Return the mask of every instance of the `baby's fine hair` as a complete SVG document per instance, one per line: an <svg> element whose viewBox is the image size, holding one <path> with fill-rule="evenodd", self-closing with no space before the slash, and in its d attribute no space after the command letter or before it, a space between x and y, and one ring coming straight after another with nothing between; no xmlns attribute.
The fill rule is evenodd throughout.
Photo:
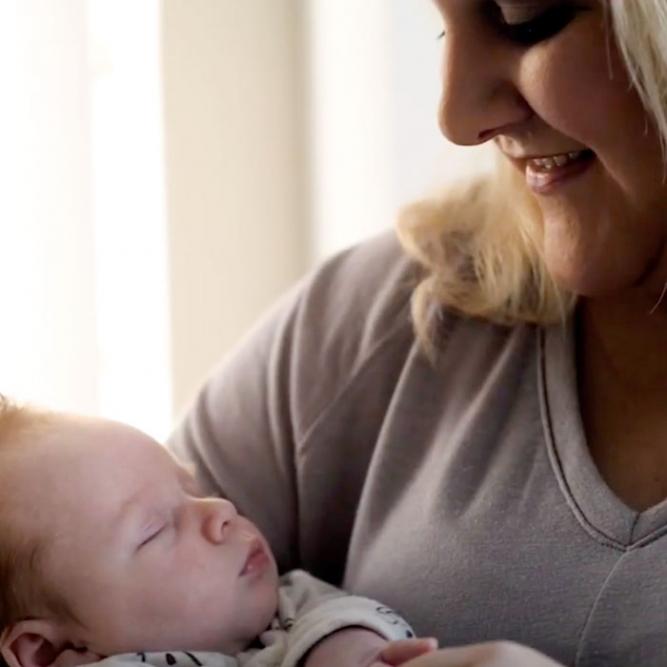
<svg viewBox="0 0 667 667"><path fill-rule="evenodd" d="M34 617L37 610L46 611L58 616L73 618L73 614L61 596L57 595L43 577L42 560L46 550L46 543L38 536L26 536L16 523L15 505L12 504L11 465L9 454L18 448L30 448L30 434L38 432L54 420L55 415L46 411L20 405L0 393L0 632L18 621Z"/></svg>

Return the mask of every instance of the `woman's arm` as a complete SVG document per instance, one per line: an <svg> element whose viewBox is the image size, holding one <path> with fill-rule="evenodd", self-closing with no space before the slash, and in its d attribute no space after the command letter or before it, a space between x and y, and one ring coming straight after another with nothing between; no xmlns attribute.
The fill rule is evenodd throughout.
<svg viewBox="0 0 667 667"><path fill-rule="evenodd" d="M513 642L503 641L498 641L444 649L431 652L404 663L404 667L563 667L561 664L531 648Z"/></svg>
<svg viewBox="0 0 667 667"><path fill-rule="evenodd" d="M303 663L303 667L364 667L397 666L436 649L437 643L433 638L418 638L389 641L372 631L362 628L346 628L330 635L319 642L308 654Z"/></svg>

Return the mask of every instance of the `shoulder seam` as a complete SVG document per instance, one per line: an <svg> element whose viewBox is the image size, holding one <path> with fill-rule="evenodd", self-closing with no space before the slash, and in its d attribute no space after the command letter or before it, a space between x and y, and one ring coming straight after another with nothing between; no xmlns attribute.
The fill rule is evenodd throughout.
<svg viewBox="0 0 667 667"><path fill-rule="evenodd" d="M309 426L304 430L303 434L295 444L295 456L299 457L306 451L305 444L329 411L337 404L348 389L364 371L377 353L390 341L403 330L408 329L413 336L413 331L410 318L403 320L401 316L410 313L409 307L410 299L396 312L398 321L387 333L374 343L362 360L352 369L352 373L342 383L331 399L318 411Z"/></svg>

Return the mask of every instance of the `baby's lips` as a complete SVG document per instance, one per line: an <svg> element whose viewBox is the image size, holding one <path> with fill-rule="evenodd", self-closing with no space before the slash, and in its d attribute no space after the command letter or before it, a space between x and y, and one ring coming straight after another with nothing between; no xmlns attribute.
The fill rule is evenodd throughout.
<svg viewBox="0 0 667 667"><path fill-rule="evenodd" d="M265 549L260 539L255 536L251 541L242 567L239 576L242 576L252 569L255 562L263 556L266 557Z"/></svg>

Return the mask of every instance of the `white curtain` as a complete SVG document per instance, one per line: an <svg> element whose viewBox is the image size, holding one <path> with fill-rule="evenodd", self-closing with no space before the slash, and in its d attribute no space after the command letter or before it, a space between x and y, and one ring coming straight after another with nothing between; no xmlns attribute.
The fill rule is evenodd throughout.
<svg viewBox="0 0 667 667"><path fill-rule="evenodd" d="M171 421L169 374L164 196L161 172L161 116L159 106L159 17L157 0L2 0L0 7L0 79L3 88L0 109L0 304L0 391L14 397L60 409L99 414L124 419L162 437Z"/></svg>
<svg viewBox="0 0 667 667"><path fill-rule="evenodd" d="M425 0L306 0L306 35L308 42L308 82L310 109L310 172L312 194L313 256L319 259L340 248L392 226L400 206L441 187L449 181L489 167L491 160L488 148L460 148L447 143L439 132L436 119L439 91L441 43L436 39L443 27L433 2Z"/></svg>
<svg viewBox="0 0 667 667"><path fill-rule="evenodd" d="M338 249L393 224L398 207L433 186L485 163L473 149L452 149L439 135L436 123L441 25L430 0L51 0L0 0L0 392L67 410L90 412L128 421L160 438L168 432L174 415L185 407L211 367L305 268Z"/></svg>

